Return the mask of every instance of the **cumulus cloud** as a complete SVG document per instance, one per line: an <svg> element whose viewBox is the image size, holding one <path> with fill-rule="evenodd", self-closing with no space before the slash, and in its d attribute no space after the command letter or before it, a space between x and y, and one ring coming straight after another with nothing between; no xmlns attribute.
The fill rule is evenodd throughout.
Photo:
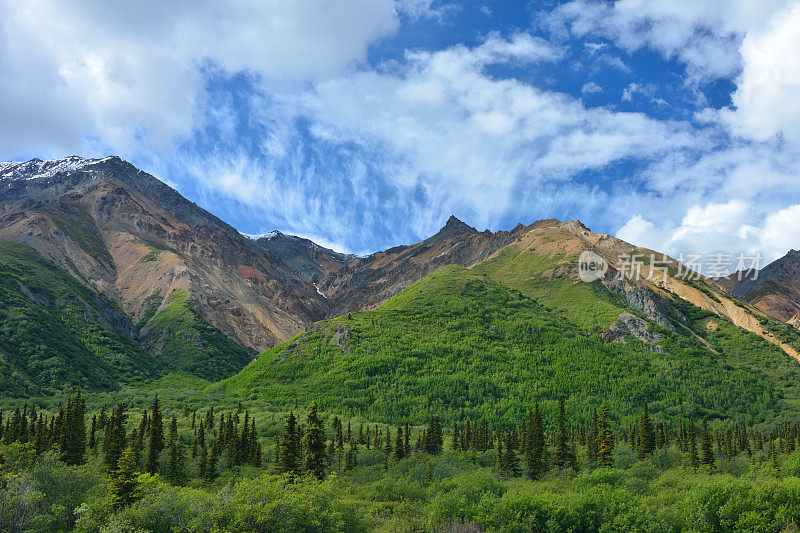
<svg viewBox="0 0 800 533"><path fill-rule="evenodd" d="M612 3L587 0L576 0L557 7L546 20L554 31L581 37L601 37L609 39L630 52L644 48L652 49L667 58L674 58L684 63L691 80L699 81L736 75L740 68L739 42L748 31L766 23L787 1L783 0L764 0L759 2L716 0L698 2L690 0L621 0Z"/></svg>
<svg viewBox="0 0 800 533"><path fill-rule="evenodd" d="M299 2L224 1L122 2L34 0L30 2L0 1L0 69L4 74L0 86L0 120L5 125L0 141L1 151L14 154L29 151L34 137L42 137L55 148L79 146L84 136L95 137L120 151L145 138L165 149L168 143L191 128L197 104L202 104L206 69L220 69L231 74L240 72L263 78L269 83L303 83L339 74L364 60L370 43L395 31L399 24L393 0L344 0L334 3L318 0Z"/></svg>
<svg viewBox="0 0 800 533"><path fill-rule="evenodd" d="M594 82L588 82L583 85L580 92L584 95L591 94L596 94L604 92L601 86Z"/></svg>
<svg viewBox="0 0 800 533"><path fill-rule="evenodd" d="M764 216L759 215L759 207L743 200L732 200L725 203L709 203L689 207L679 224L673 224L668 220L654 220L638 215L631 218L620 228L617 235L628 242L665 252L675 257L698 254L707 258L720 253L734 258L742 254L752 257L760 256L762 260L761 267L785 254L788 250L800 247L800 237L792 230L800 225L800 204L791 205ZM735 269L736 264L730 264L731 270Z"/></svg>
<svg viewBox="0 0 800 533"><path fill-rule="evenodd" d="M723 111L723 117L738 134L759 140L764 140L781 133L791 142L800 145L800 100L797 96L800 92L800 34L797 30L800 25L800 3L795 3L776 13L765 27L748 33L742 42L741 53L744 66L741 75L737 80L737 88L732 97L734 109Z"/></svg>

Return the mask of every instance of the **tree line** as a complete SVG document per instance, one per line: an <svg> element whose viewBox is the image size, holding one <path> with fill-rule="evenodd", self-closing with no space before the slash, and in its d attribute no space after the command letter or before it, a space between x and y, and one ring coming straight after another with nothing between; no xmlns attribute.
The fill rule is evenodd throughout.
<svg viewBox="0 0 800 533"><path fill-rule="evenodd" d="M123 402L87 417L85 400L79 392L69 395L53 414L26 405L7 413L0 412L0 441L5 445L22 442L39 454L52 451L67 465L82 465L89 451L100 456L110 476L115 505L122 507L133 498L139 474L159 474L175 485L183 485L191 478L213 482L224 469L241 466L272 467L275 473L324 479L331 468L347 471L357 467L362 449L382 451L384 463L417 453L438 454L445 450L444 433L439 416L431 415L426 426L414 429L408 422L395 426L363 423L357 426L334 415L328 429L315 404L311 405L303 423L291 411L275 440L273 452L264 453L255 417L240 407L231 413L216 413L212 405L202 413L187 408L166 419L157 395L135 424L129 421L130 408ZM585 423L569 424L563 395L559 397L555 425L547 428L537 402L528 414L514 426L489 425L485 420L462 419L453 424L449 448L455 452L476 455L493 450L497 469L502 476L540 478L552 469L578 469L584 464L611 468L619 441L625 442L640 461L671 445L688 455L691 466L714 465L716 461L764 450L777 469L779 456L791 454L800 444L800 429L788 423L769 431L737 425L724 430L712 431L707 420L682 419L674 426L653 420L646 404L636 422L613 430L608 408L603 404ZM190 428L190 435L181 434L178 424L179 415Z"/></svg>

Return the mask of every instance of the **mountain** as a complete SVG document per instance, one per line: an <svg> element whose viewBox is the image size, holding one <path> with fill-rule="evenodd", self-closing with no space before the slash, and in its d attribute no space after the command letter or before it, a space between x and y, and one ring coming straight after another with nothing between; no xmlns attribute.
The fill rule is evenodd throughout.
<svg viewBox="0 0 800 533"><path fill-rule="evenodd" d="M332 309L330 316L337 316L348 312L373 308L429 274L444 266L454 264L466 267L472 266L513 241L530 227L519 225L511 231L480 232L451 215L441 230L431 237L413 245L394 247L348 263L330 273L319 282L318 287L331 303Z"/></svg>
<svg viewBox="0 0 800 533"><path fill-rule="evenodd" d="M263 249L279 259L294 273L302 279L311 283L318 283L329 273L334 272L350 262L360 260L356 256L349 254L343 254L321 246L308 239L282 233L277 230L264 235L248 236Z"/></svg>
<svg viewBox="0 0 800 533"><path fill-rule="evenodd" d="M594 234L579 222L542 221L527 228L517 228L510 242L467 268L455 264L439 269L372 309L318 322L302 334L267 351L237 375L214 387L218 390L248 398L270 398L279 403L316 401L327 410L348 410L373 420L392 421L424 416L431 410L452 416L517 419L529 409L533 398L546 399L546 410L553 411L558 393L567 395L569 404L589 412L601 398L622 415L646 401L669 417L684 414L760 418L797 409L791 399L798 395L800 335L773 331L774 324L758 310L729 295L710 279L686 279L679 274L680 264L666 256L660 264L649 259L654 253L606 235ZM578 256L587 249L606 259L610 267L604 277L588 284L579 279ZM644 256L641 278L621 277L617 258L626 253ZM477 238L478 233L458 225L461 239Z"/></svg>
<svg viewBox="0 0 800 533"><path fill-rule="evenodd" d="M192 361L201 351L217 361L198 371L204 377L217 379L242 367L248 360L247 351L254 353L297 333L310 321L324 317L328 307L311 283L297 276L267 249L262 248L152 176L115 157L92 159L73 157L55 161L34 160L25 163L0 165L0 239L26 244L91 289L115 302L136 327L132 337L160 360L182 370L197 367Z"/></svg>
<svg viewBox="0 0 800 533"><path fill-rule="evenodd" d="M722 284L734 294L771 316L795 326L800 325L800 251L791 250L784 256L776 260L757 272L736 273L723 280Z"/></svg>
<svg viewBox="0 0 800 533"><path fill-rule="evenodd" d="M89 159L74 156L50 161L36 159L22 163L0 163L0 240L25 244L93 292L115 303L132 325L126 334L168 368L188 371L205 378L218 379L239 370L253 355L291 338L318 320L374 307L440 267L451 264L471 266L506 245L529 228L520 225L512 231L480 232L452 216L438 233L419 243L400 246L364 257L334 252L309 240L276 231L262 236L246 236L185 198L163 182L116 157Z"/></svg>
<svg viewBox="0 0 800 533"><path fill-rule="evenodd" d="M112 390L125 383L158 377L164 370L164 365L152 357L133 340L135 329L130 320L113 301L88 288L26 245L0 240L0 369L0 395L14 397L36 397L53 390L59 390L65 385L77 385L86 390Z"/></svg>

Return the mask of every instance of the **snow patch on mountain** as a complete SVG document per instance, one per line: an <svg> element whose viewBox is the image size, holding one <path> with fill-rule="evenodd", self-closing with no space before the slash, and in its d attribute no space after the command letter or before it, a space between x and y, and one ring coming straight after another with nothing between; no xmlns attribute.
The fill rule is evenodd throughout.
<svg viewBox="0 0 800 533"><path fill-rule="evenodd" d="M248 234L240 232L242 236L255 241L259 240L263 238L268 240L280 234L280 231L275 230L268 233L253 235L255 234Z"/></svg>
<svg viewBox="0 0 800 533"><path fill-rule="evenodd" d="M89 159L76 156L70 156L62 159L48 160L34 159L24 162L0 162L0 180L17 180L19 179L30 180L42 178L48 178L61 173L74 172L110 160L114 156L97 159Z"/></svg>

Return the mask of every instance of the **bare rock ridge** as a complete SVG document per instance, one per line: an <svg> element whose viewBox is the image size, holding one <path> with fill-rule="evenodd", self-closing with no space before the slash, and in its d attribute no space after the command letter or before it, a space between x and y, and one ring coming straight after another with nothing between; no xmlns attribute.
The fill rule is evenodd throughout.
<svg viewBox="0 0 800 533"><path fill-rule="evenodd" d="M800 312L800 251L790 250L786 255L774 261L758 271L738 272L720 280L720 284L734 294L766 313L780 320L791 323L797 323L796 318Z"/></svg>

